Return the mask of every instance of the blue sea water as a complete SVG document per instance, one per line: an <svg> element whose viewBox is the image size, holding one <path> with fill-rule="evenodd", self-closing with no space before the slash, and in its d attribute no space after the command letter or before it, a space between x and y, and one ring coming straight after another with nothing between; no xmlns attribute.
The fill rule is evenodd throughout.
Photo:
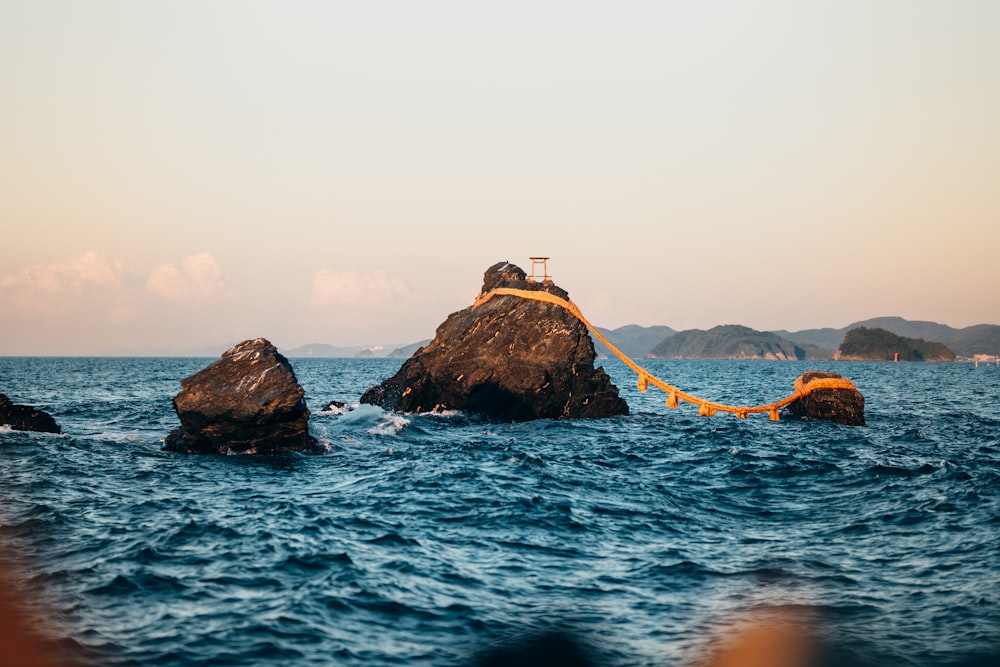
<svg viewBox="0 0 1000 667"><path fill-rule="evenodd" d="M65 431L61 436L0 430L0 564L32 598L25 613L44 620L50 634L91 663L106 665L463 665L485 647L516 641L541 627L569 626L610 665L688 665L720 625L760 607L793 608L817 618L828 641L873 664L949 664L996 651L1000 617L1000 368L959 363L935 364L648 361L650 371L685 390L723 403L758 404L784 397L804 369L835 370L852 379L866 397L868 427L725 416L699 417L691 406L669 411L659 392L638 393L633 375L617 361L603 362L633 410L629 417L493 425L456 413L402 416L364 405L343 413L321 411L332 398L355 403L364 389L396 371L397 359L292 359L312 411L310 430L329 447L326 456L191 456L162 452L162 438L178 423L170 402L182 379L212 362L208 359L98 358L0 358L0 393L51 412Z"/></svg>

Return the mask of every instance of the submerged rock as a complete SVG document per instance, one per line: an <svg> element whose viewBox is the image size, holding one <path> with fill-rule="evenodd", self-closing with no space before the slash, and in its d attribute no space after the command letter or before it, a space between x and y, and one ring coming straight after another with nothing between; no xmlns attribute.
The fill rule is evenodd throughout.
<svg viewBox="0 0 1000 667"><path fill-rule="evenodd" d="M415 413L454 409L500 421L523 421L541 418L594 418L628 414L628 407L603 369L594 367L595 349L585 325L560 306L502 294L480 305L451 314L438 328L434 339L411 356L393 377L365 391L360 401L396 411ZM482 294L501 287L543 291L568 299L567 293L547 280L543 285L527 280L523 269L503 261L485 271Z"/></svg>
<svg viewBox="0 0 1000 667"><path fill-rule="evenodd" d="M344 414L353 410L353 406L351 404L337 400L332 400L327 404L319 414L332 414L339 415Z"/></svg>
<svg viewBox="0 0 1000 667"><path fill-rule="evenodd" d="M304 394L287 359L266 339L259 338L242 342L224 353L221 359L195 374L181 381L182 390L173 398L173 404L182 424L165 439L165 450L205 454L248 453L268 454L286 451L317 452L322 448L308 432L309 411L304 400Z"/></svg>
<svg viewBox="0 0 1000 667"><path fill-rule="evenodd" d="M864 408L864 397L857 389L845 388L817 388L807 395L789 404L784 410L785 416L829 421L847 425L865 425ZM831 372L806 371L796 381L796 387L808 385L814 379L844 379L840 374Z"/></svg>
<svg viewBox="0 0 1000 667"><path fill-rule="evenodd" d="M14 404L6 394L0 394L0 425L7 426L15 430L54 433L61 433L61 429L52 416L45 412L26 405Z"/></svg>

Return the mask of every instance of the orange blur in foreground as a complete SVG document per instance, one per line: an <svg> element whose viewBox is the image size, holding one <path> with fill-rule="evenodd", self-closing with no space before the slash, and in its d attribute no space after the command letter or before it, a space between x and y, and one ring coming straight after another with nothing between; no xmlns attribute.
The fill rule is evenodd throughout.
<svg viewBox="0 0 1000 667"><path fill-rule="evenodd" d="M812 624L793 614L784 611L777 614L763 614L757 619L739 622L724 629L722 635L714 642L714 646L702 660L696 662L694 667L807 667L818 663L820 650Z"/></svg>
<svg viewBox="0 0 1000 667"><path fill-rule="evenodd" d="M58 655L56 645L43 639L46 628L31 627L26 623L24 609L30 600L24 599L17 592L16 586L11 586L12 572L0 572L0 667L71 667L72 663ZM0 561L5 567L9 565L9 559L0 557Z"/></svg>

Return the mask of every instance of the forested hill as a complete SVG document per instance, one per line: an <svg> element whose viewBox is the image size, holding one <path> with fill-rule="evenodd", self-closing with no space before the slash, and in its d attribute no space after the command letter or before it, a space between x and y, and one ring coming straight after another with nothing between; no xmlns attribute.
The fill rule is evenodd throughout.
<svg viewBox="0 0 1000 667"><path fill-rule="evenodd" d="M791 360L808 358L807 351L802 347L769 332L762 332L738 325L721 325L708 330L688 330L679 332L657 344L649 353L650 358L695 359L768 359Z"/></svg>
<svg viewBox="0 0 1000 667"><path fill-rule="evenodd" d="M898 361L954 361L956 354L942 343L900 336L882 328L857 327L848 331L837 353L837 358L847 360L892 361L898 357Z"/></svg>
<svg viewBox="0 0 1000 667"><path fill-rule="evenodd" d="M935 322L907 320L901 317L880 317L854 323L838 330L833 328L811 329L792 332L783 330L773 331L778 335L799 345L814 345L834 350L838 349L848 331L859 327L883 329L902 337L942 342L958 355L965 357L971 357L976 354L1000 355L1000 325L983 324L960 328L956 328Z"/></svg>
<svg viewBox="0 0 1000 667"><path fill-rule="evenodd" d="M651 349L666 338L675 334L675 330L667 326L650 326L626 325L612 330L600 327L596 327L614 346L628 356L636 359L646 357ZM596 352L599 357L610 357L610 351L605 345L595 338L594 343Z"/></svg>

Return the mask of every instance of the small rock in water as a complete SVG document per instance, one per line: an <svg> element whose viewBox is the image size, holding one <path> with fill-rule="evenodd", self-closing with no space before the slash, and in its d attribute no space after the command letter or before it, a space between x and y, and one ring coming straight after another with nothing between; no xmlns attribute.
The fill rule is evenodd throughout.
<svg viewBox="0 0 1000 667"><path fill-rule="evenodd" d="M453 313L439 326L434 339L407 360L396 375L364 392L361 402L396 411L418 413L457 409L498 421L523 421L542 418L591 418L627 415L630 409L604 370L594 367L595 349L585 325L562 307L511 295L499 295L477 307ZM502 261L485 271L482 294L500 287L547 292L567 300L567 293L549 281L540 284L527 280L523 269Z"/></svg>
<svg viewBox="0 0 1000 667"><path fill-rule="evenodd" d="M14 430L56 433L61 433L61 429L52 416L45 412L26 405L14 404L6 394L0 394L0 425L8 426Z"/></svg>
<svg viewBox="0 0 1000 667"><path fill-rule="evenodd" d="M864 397L857 389L845 388L820 388L813 390L810 394L791 403L784 409L784 415L799 418L829 421L847 425L865 426L864 407ZM840 374L831 372L807 371L795 382L806 385L814 379L843 379Z"/></svg>
<svg viewBox="0 0 1000 667"><path fill-rule="evenodd" d="M287 359L266 339L258 338L242 342L224 353L221 359L190 377L181 380L182 390L173 398L173 404L182 424L165 439L165 449L169 451L209 454L246 453L269 454L287 451L318 452L323 450L308 431L309 412L304 401L304 394Z"/></svg>

